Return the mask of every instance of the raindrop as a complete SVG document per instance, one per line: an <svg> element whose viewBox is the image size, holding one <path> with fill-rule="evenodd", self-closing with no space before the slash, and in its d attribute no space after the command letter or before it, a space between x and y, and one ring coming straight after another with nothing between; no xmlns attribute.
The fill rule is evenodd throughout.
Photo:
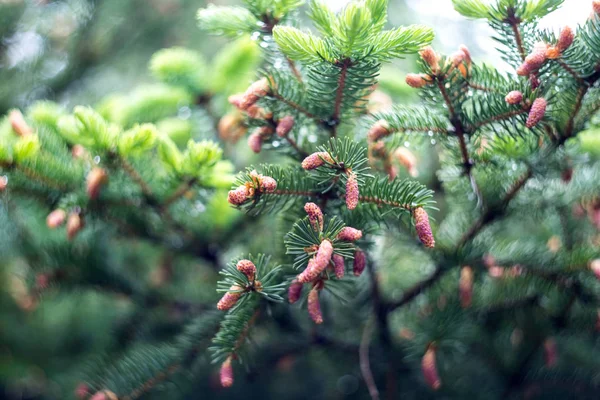
<svg viewBox="0 0 600 400"><path fill-rule="evenodd" d="M410 148L410 142L406 141L404 142L404 146L408 148L409 146Z"/></svg>
<svg viewBox="0 0 600 400"><path fill-rule="evenodd" d="M429 132L428 130L428 134L431 138L434 134L434 132L430 130Z"/></svg>
<svg viewBox="0 0 600 400"><path fill-rule="evenodd" d="M258 31L252 33L251 38L253 40L258 40L260 36L260 32L256 32Z"/></svg>
<svg viewBox="0 0 600 400"><path fill-rule="evenodd" d="M277 148L281 145L280 141L273 141L272 143L272 147Z"/></svg>
<svg viewBox="0 0 600 400"><path fill-rule="evenodd" d="M275 69L281 69L283 65L283 63L281 59L279 59L275 61L273 66L274 66Z"/></svg>
<svg viewBox="0 0 600 400"><path fill-rule="evenodd" d="M98 156L95 156L93 160L95 164L99 164L101 160L100 156L96 155Z"/></svg>
<svg viewBox="0 0 600 400"><path fill-rule="evenodd" d="M263 42L260 43L260 47L265 48L266 48L270 45L269 44L263 41Z"/></svg>
<svg viewBox="0 0 600 400"><path fill-rule="evenodd" d="M431 139L431 143L432 145L436 145L436 143L437 143L435 139Z"/></svg>
<svg viewBox="0 0 600 400"><path fill-rule="evenodd" d="M318 139L316 135L312 134L308 136L307 140L311 143L316 143Z"/></svg>
<svg viewBox="0 0 600 400"><path fill-rule="evenodd" d="M184 120L186 120L190 118L192 113L191 109L189 107L185 106L183 107L181 107L178 111L178 118Z"/></svg>

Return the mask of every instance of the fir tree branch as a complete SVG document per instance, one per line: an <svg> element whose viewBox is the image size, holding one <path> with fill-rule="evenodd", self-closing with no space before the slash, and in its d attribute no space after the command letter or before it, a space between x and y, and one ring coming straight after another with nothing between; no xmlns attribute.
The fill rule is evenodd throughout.
<svg viewBox="0 0 600 400"><path fill-rule="evenodd" d="M122 157L117 157L123 169L129 176L140 188L143 194L149 199L154 199L154 196L152 190L139 173L135 169L126 159Z"/></svg>
<svg viewBox="0 0 600 400"><path fill-rule="evenodd" d="M321 120L317 116L309 111L305 108L298 104L285 98L280 94L273 89L273 93L270 95L273 97L299 112L303 114L307 117L314 120Z"/></svg>
<svg viewBox="0 0 600 400"><path fill-rule="evenodd" d="M408 211L412 211L413 207L411 205L407 204L402 204L397 202L389 201L384 199L380 199L375 197L363 196L359 196L359 201L361 202L374 204L380 207L381 206L385 205L393 207L400 208L404 209Z"/></svg>
<svg viewBox="0 0 600 400"><path fill-rule="evenodd" d="M163 208L167 208L171 205L178 200L190 190L197 181L197 178L190 178L180 184L180 185L164 202L162 206Z"/></svg>
<svg viewBox="0 0 600 400"><path fill-rule="evenodd" d="M468 85L470 88L481 91L493 93L497 93L497 90L469 82Z"/></svg>
<svg viewBox="0 0 600 400"><path fill-rule="evenodd" d="M387 304L387 308L389 312L393 311L398 308L403 306L413 301L416 297L439 281L440 278L450 269L445 268L438 264L435 269L433 274L428 278L416 284L404 292L403 296L398 300L394 302Z"/></svg>
<svg viewBox="0 0 600 400"><path fill-rule="evenodd" d="M360 344L359 355L359 362L362 375L372 400L379 400L379 393L370 367L369 354L369 348L374 326L373 317L368 319L363 332Z"/></svg>
<svg viewBox="0 0 600 400"><path fill-rule="evenodd" d="M528 110L524 108L519 109L511 111L498 115L492 117L486 120L479 122L473 126L473 129L476 130L488 124L509 119L515 116L528 112Z"/></svg>
<svg viewBox="0 0 600 400"><path fill-rule="evenodd" d="M499 218L506 212L506 208L509 204L530 179L533 175L533 171L530 169L515 182L498 207L487 208L480 218L476 221L462 238L459 243L458 248L461 248L477 236L480 231L488 224Z"/></svg>
<svg viewBox="0 0 600 400"><path fill-rule="evenodd" d="M575 71L569 66L561 59L555 59L554 61L559 65L568 73L573 76L574 79L580 84L584 84L585 82L583 78L578 75L576 71Z"/></svg>

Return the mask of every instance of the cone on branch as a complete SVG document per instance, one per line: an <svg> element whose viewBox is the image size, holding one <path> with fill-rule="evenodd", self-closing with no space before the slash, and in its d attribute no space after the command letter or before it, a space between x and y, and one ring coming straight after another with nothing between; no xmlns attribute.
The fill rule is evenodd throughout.
<svg viewBox="0 0 600 400"><path fill-rule="evenodd" d="M423 376L428 386L434 390L437 390L441 387L442 383L439 376L436 364L436 347L434 344L430 344L427 349L421 361L421 365Z"/></svg>
<svg viewBox="0 0 600 400"><path fill-rule="evenodd" d="M398 147L394 152L394 157L407 171L412 178L417 177L419 174L416 168L417 160L414 154L410 150L405 147Z"/></svg>
<svg viewBox="0 0 600 400"><path fill-rule="evenodd" d="M345 267L344 258L340 255L335 253L332 257L333 262L334 266L334 272L335 274L337 279L341 279L344 277L345 273Z"/></svg>
<svg viewBox="0 0 600 400"><path fill-rule="evenodd" d="M359 249L354 252L353 268L353 274L358 277L362 274L366 266L366 262L367 262L365 253L361 250Z"/></svg>
<svg viewBox="0 0 600 400"><path fill-rule="evenodd" d="M316 232L322 232L324 224L323 213L319 206L314 203L310 202L305 204L304 209L308 215L309 221L311 225Z"/></svg>
<svg viewBox="0 0 600 400"><path fill-rule="evenodd" d="M276 129L276 134L280 137L286 137L292 129L294 125L294 118L291 116L285 116L278 121Z"/></svg>
<svg viewBox="0 0 600 400"><path fill-rule="evenodd" d="M430 45L421 50L419 53L423 61L428 65L432 72L432 73L437 74L440 70L439 62L441 58Z"/></svg>
<svg viewBox="0 0 600 400"><path fill-rule="evenodd" d="M506 95L505 100L508 104L512 105L516 105L520 103L523 99L523 96L522 92L518 91L511 91Z"/></svg>
<svg viewBox="0 0 600 400"><path fill-rule="evenodd" d="M27 124L21 111L14 109L16 110L11 110L8 116L9 121L11 125L12 129L15 133L17 135L21 137L27 136L33 134L32 128Z"/></svg>
<svg viewBox="0 0 600 400"><path fill-rule="evenodd" d="M338 233L337 238L340 240L344 241L353 242L358 240L361 239L363 234L362 231L351 227L345 227Z"/></svg>
<svg viewBox="0 0 600 400"><path fill-rule="evenodd" d="M293 280L288 289L288 300L290 304L297 302L300 298L303 287L303 284L299 282L295 279L296 280Z"/></svg>
<svg viewBox="0 0 600 400"><path fill-rule="evenodd" d="M355 174L351 172L348 177L346 185L346 191L345 195L346 205L349 210L353 210L357 207L359 199L359 188L358 181Z"/></svg>
<svg viewBox="0 0 600 400"><path fill-rule="evenodd" d="M255 279L257 270L255 265L252 261L244 259L245 260L240 260L236 265L237 270L241 272L247 277L249 281L254 281Z"/></svg>
<svg viewBox="0 0 600 400"><path fill-rule="evenodd" d="M232 363L232 358L230 355L222 364L220 368L220 382L223 388L227 388L232 386L234 381L234 377Z"/></svg>
<svg viewBox="0 0 600 400"><path fill-rule="evenodd" d="M459 292L461 304L463 308L467 308L471 306L472 302L474 277L473 276L473 270L470 266L466 266L461 269L459 284Z"/></svg>
<svg viewBox="0 0 600 400"><path fill-rule="evenodd" d="M302 168L306 170L312 170L320 167L327 163L333 164L334 162L330 155L326 152L317 152L312 154L305 158L302 162Z"/></svg>
<svg viewBox="0 0 600 400"><path fill-rule="evenodd" d="M67 213L63 210L61 209L57 209L48 214L48 215L46 219L46 224L50 229L54 229L62 225L65 221L67 217Z"/></svg>
<svg viewBox="0 0 600 400"><path fill-rule="evenodd" d="M77 212L73 212L68 215L66 227L67 234L67 238L70 240L74 239L77 234L83 229L84 225L84 221L82 216Z"/></svg>
<svg viewBox="0 0 600 400"><path fill-rule="evenodd" d="M236 285L232 285L229 290L231 290L224 294L217 304L217 309L223 311L229 310L234 307L241 296L243 292L242 293L243 288Z"/></svg>
<svg viewBox="0 0 600 400"><path fill-rule="evenodd" d="M544 117L546 112L547 102L544 98L537 98L533 103L531 108L526 122L526 126L531 129L537 125Z"/></svg>
<svg viewBox="0 0 600 400"><path fill-rule="evenodd" d="M319 285L315 285L310 291L308 297L308 312L312 320L317 324L323 324L323 318L320 305L319 298L319 293L320 289L318 289Z"/></svg>
<svg viewBox="0 0 600 400"><path fill-rule="evenodd" d="M86 191L89 198L93 200L99 196L101 188L108 183L108 176L107 171L103 169L98 167L94 167L88 174L86 180Z"/></svg>
<svg viewBox="0 0 600 400"><path fill-rule="evenodd" d="M390 130L389 123L385 120L380 120L374 123L368 132L368 138L371 142L375 142L380 139L390 134Z"/></svg>
<svg viewBox="0 0 600 400"><path fill-rule="evenodd" d="M426 248L431 248L435 247L435 240L431 228L428 215L426 211L421 206L413 210L413 215L415 226L416 231L420 240Z"/></svg>

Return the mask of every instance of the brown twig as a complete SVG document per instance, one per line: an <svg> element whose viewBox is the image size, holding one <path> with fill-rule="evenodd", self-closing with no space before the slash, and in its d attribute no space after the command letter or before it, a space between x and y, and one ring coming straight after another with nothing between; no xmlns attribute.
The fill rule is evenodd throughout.
<svg viewBox="0 0 600 400"><path fill-rule="evenodd" d="M509 12L509 16L506 21L512 28L518 50L523 61L525 60L526 56L526 52L524 48L522 39L521 34L519 30L519 25L521 21L514 15L514 10L510 9Z"/></svg>
<svg viewBox="0 0 600 400"><path fill-rule="evenodd" d="M408 204L404 204L396 202L386 200L368 196L359 196L359 200L360 202L369 203L375 204L380 207L384 205L387 205L393 207L402 208L408 211L412 211L412 206Z"/></svg>
<svg viewBox="0 0 600 400"><path fill-rule="evenodd" d="M585 82L583 78L578 75L576 71L575 71L562 60L560 59L555 59L554 61L558 64L567 72L571 75L577 80L579 84L584 84Z"/></svg>
<svg viewBox="0 0 600 400"><path fill-rule="evenodd" d="M290 107L305 115L307 117L312 119L319 120L319 117L309 111L305 108L294 102L285 98L280 94L276 92L272 92L271 96L281 101Z"/></svg>
<svg viewBox="0 0 600 400"><path fill-rule="evenodd" d="M143 194L148 197L153 198L152 190L139 173L135 169L126 159L121 157L119 160L124 170L130 177L140 188Z"/></svg>
<svg viewBox="0 0 600 400"><path fill-rule="evenodd" d="M301 82L303 81L302 76L298 70L293 60L292 60L288 57L286 57L286 60L293 74L297 79L300 83Z"/></svg>
<svg viewBox="0 0 600 400"><path fill-rule="evenodd" d="M435 284L448 270L439 265L435 269L433 274L428 278L424 280L419 282L404 292L403 296L398 300L387 305L388 310L392 311L407 304L411 302L420 294L427 289Z"/></svg>
<svg viewBox="0 0 600 400"><path fill-rule="evenodd" d="M338 87L336 91L336 96L335 100L333 113L331 119L333 124L332 135L335 138L337 134L337 127L340 123L339 119L341 114L341 109L342 107L348 69L351 65L351 59L345 59L340 62L340 75L338 81Z"/></svg>
<svg viewBox="0 0 600 400"><path fill-rule="evenodd" d="M374 329L373 318L370 318L366 323L361 340L359 351L359 362L362 376L369 391L370 396L372 400L379 400L379 393L370 367L369 354L369 350L371 338Z"/></svg>
<svg viewBox="0 0 600 400"><path fill-rule="evenodd" d="M179 199L188 192L193 185L197 182L197 178L190 178L181 184L165 201L162 206L163 208L167 208Z"/></svg>

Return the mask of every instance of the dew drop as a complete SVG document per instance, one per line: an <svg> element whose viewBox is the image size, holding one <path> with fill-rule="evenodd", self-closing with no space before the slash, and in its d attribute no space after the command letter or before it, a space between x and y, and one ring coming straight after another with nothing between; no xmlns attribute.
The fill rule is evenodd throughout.
<svg viewBox="0 0 600 400"><path fill-rule="evenodd" d="M183 107L181 107L178 111L178 118L184 120L186 120L190 118L192 113L191 109L189 107L185 106Z"/></svg>
<svg viewBox="0 0 600 400"><path fill-rule="evenodd" d="M100 155L99 157L98 155L94 157L93 160L95 164L99 164L101 160Z"/></svg>

